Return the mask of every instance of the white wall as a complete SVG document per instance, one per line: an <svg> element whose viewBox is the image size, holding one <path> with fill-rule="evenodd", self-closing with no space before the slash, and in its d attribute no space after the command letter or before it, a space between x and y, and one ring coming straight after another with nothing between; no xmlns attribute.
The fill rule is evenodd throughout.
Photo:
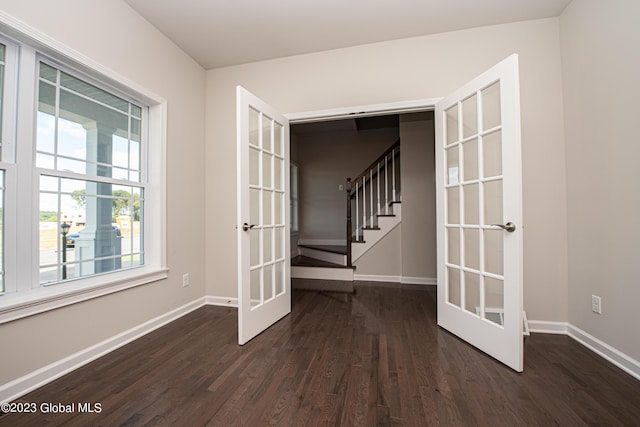
<svg viewBox="0 0 640 427"><path fill-rule="evenodd" d="M561 74L558 18L550 18L392 41L211 70L207 72L207 216L215 226L206 228L208 295L236 297L236 220L235 203L228 204L227 209L220 209L220 200L235 201L235 86L240 84L284 113L291 113L443 96L514 52L520 54L525 234L525 308L530 319L567 321L567 277L565 171Z"/></svg>
<svg viewBox="0 0 640 427"><path fill-rule="evenodd" d="M132 81L168 100L167 170L167 255L170 271L168 279L8 323L0 325L0 341L4 350L0 367L0 385L68 356L203 296L205 292L204 196L201 185L204 180L204 107L205 71L122 1L95 1L73 0L58 1L38 0L0 0L0 9ZM181 284L181 275L186 272L191 274L191 285L184 289Z"/></svg>
<svg viewBox="0 0 640 427"><path fill-rule="evenodd" d="M435 172L435 133L433 112L423 113L406 114L400 116L402 194L402 276L413 278L433 279L437 277L436 216Z"/></svg>
<svg viewBox="0 0 640 427"><path fill-rule="evenodd" d="M636 223L640 205L640 171L638 164L640 149L637 126L639 113L638 104L640 97L640 2L633 0L598 1L594 0L579 0L571 3L560 17L565 116L567 179L569 276L569 322L577 327L640 361L640 340L637 328L640 323L640 229ZM591 312L592 294L602 297L602 316Z"/></svg>

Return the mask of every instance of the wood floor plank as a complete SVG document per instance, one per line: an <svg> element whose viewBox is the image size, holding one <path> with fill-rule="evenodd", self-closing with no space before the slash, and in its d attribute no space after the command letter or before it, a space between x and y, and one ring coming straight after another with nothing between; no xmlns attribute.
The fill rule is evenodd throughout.
<svg viewBox="0 0 640 427"><path fill-rule="evenodd" d="M201 426L267 425L286 426L313 425L339 426L460 426L471 425L514 426L574 426L586 425L635 426L640 418L640 382L628 375L568 337L533 334L525 340L525 371L518 374L436 325L436 293L433 287L368 284L358 286L355 295L338 295L305 291L293 291L292 313L243 346L237 346L237 312L234 308L205 306L19 399L23 402L102 403L101 413L48 413L0 415L0 426L171 426L178 425Z"/></svg>

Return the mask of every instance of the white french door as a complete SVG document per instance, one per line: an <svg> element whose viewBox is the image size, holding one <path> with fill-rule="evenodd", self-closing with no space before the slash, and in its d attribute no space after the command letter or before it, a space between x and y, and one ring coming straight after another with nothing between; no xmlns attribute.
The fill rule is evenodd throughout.
<svg viewBox="0 0 640 427"><path fill-rule="evenodd" d="M238 341L241 346L286 315L291 312L289 186L289 121L281 114L243 88L237 86L237 143L238 173L237 186L238 298Z"/></svg>
<svg viewBox="0 0 640 427"><path fill-rule="evenodd" d="M523 371L523 314L521 154L518 55L512 55L436 104L436 175L437 197L438 285L438 324L483 351L517 371Z"/></svg>

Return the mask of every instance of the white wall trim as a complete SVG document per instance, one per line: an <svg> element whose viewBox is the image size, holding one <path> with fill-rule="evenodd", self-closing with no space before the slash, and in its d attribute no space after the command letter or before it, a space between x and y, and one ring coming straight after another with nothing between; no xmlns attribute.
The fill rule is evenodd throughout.
<svg viewBox="0 0 640 427"><path fill-rule="evenodd" d="M437 278L423 277L412 277L402 276L401 279L401 284L423 285L437 285Z"/></svg>
<svg viewBox="0 0 640 427"><path fill-rule="evenodd" d="M397 283L401 284L422 285L437 285L437 278L419 277L396 276L394 275L374 275L358 274L354 274L354 280L357 281L384 282Z"/></svg>
<svg viewBox="0 0 640 427"><path fill-rule="evenodd" d="M431 98L427 99L423 99L359 106L355 106L303 112L292 113L284 114L292 123L315 122L345 118L364 117L386 113L403 113L433 110L438 101L443 98Z"/></svg>
<svg viewBox="0 0 640 427"><path fill-rule="evenodd" d="M300 239L298 242L299 245L314 245L335 246L346 246L346 239Z"/></svg>
<svg viewBox="0 0 640 427"><path fill-rule="evenodd" d="M101 342L32 372L0 386L0 402L10 402L48 383L93 361L165 325L205 305L205 297L202 297L114 336Z"/></svg>
<svg viewBox="0 0 640 427"><path fill-rule="evenodd" d="M568 335L575 340L594 352L607 360L634 377L638 380L640 380L640 362L593 336L573 325L569 324L568 327Z"/></svg>
<svg viewBox="0 0 640 427"><path fill-rule="evenodd" d="M206 296L205 299L205 304L210 305L227 307L231 307L238 308L238 298L234 297L226 297L210 296Z"/></svg>
<svg viewBox="0 0 640 427"><path fill-rule="evenodd" d="M401 276L387 275L374 275L358 274L354 274L354 280L357 281L383 282L401 283Z"/></svg>
<svg viewBox="0 0 640 427"><path fill-rule="evenodd" d="M564 322L550 321L532 320L528 320L529 331L533 333L556 334L567 335L568 331L568 323Z"/></svg>

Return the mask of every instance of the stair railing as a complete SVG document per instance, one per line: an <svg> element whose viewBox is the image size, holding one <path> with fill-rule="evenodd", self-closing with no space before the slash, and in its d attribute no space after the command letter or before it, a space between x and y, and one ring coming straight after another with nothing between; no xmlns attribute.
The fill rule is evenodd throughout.
<svg viewBox="0 0 640 427"><path fill-rule="evenodd" d="M360 230L373 229L378 227L377 219L378 215L391 215L391 202L398 201L400 179L399 166L400 146L400 140L398 140L391 146L368 167L353 180L349 177L346 184L347 206L346 232L347 238L347 265L351 267L351 243L364 241Z"/></svg>

